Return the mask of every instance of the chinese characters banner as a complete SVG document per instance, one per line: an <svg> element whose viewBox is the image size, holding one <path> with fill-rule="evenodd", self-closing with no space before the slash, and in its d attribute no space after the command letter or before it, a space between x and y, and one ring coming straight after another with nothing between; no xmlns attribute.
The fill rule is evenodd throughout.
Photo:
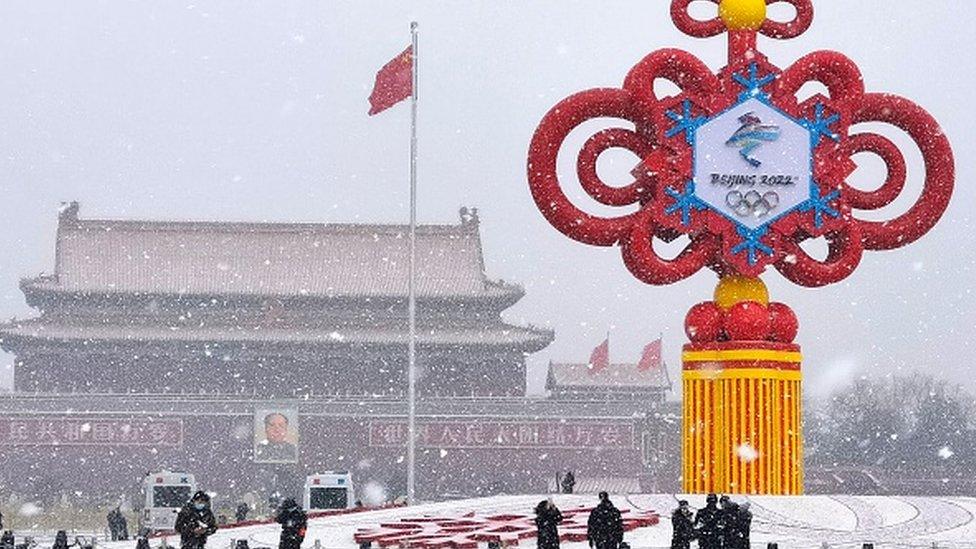
<svg viewBox="0 0 976 549"><path fill-rule="evenodd" d="M158 446L181 447L183 443L183 419L125 419L103 418L94 419L72 418L31 418L17 419L0 417L0 445L63 446Z"/></svg>
<svg viewBox="0 0 976 549"><path fill-rule="evenodd" d="M609 449L634 449L634 436L633 425L629 423L559 422L508 422L480 421L476 422L435 422L418 424L418 445L422 447L443 448L503 448L520 449L524 448ZM407 426L405 422L370 422L370 447L389 447L406 446Z"/></svg>

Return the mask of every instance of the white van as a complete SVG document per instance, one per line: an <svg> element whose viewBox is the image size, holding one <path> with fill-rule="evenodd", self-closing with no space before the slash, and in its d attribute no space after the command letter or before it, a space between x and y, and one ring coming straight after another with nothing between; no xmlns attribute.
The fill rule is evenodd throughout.
<svg viewBox="0 0 976 549"><path fill-rule="evenodd" d="M351 475L344 471L333 471L308 476L305 484L303 506L306 511L312 511L336 509L346 509L353 508L355 504L355 499Z"/></svg>
<svg viewBox="0 0 976 549"><path fill-rule="evenodd" d="M195 476L185 473L164 471L147 475L144 481L143 489L145 497L143 516L143 527L147 528L152 531L166 531L174 529L177 515L185 503L189 502L196 489Z"/></svg>

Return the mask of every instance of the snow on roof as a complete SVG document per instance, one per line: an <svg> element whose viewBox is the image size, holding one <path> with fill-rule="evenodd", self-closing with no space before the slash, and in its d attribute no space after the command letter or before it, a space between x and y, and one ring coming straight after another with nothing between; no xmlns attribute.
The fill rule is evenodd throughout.
<svg viewBox="0 0 976 549"><path fill-rule="evenodd" d="M158 294L353 297L406 296L408 291L409 229L404 225L141 221L78 219L76 206L60 213L55 277L37 279L31 283L54 291L102 293L132 292ZM463 211L460 225L425 225L417 228L417 263L418 297L487 297L521 291L511 286L489 281L485 276L478 220L476 215Z"/></svg>
<svg viewBox="0 0 976 549"><path fill-rule="evenodd" d="M652 368L641 370L635 363L613 363L602 369L592 369L588 363L550 363L546 389L565 388L609 388L613 387L628 388L656 388L665 389L669 387L669 382L666 371L662 368Z"/></svg>

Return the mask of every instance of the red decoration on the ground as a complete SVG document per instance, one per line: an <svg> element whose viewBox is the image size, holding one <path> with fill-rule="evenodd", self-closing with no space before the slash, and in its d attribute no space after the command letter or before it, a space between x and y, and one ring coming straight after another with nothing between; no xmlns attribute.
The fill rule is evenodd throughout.
<svg viewBox="0 0 976 549"><path fill-rule="evenodd" d="M685 332L690 341L698 343L717 341L723 327L723 313L714 302L703 302L692 307L686 315L685 324Z"/></svg>
<svg viewBox="0 0 976 549"><path fill-rule="evenodd" d="M651 53L631 70L620 88L592 89L567 97L546 114L533 137L528 158L528 180L537 206L554 227L575 240L597 246L621 246L624 263L639 280L656 285L675 283L707 267L722 275L758 276L770 265L796 284L812 287L838 282L855 271L864 250L887 250L912 243L931 229L946 210L954 187L954 161L950 144L937 123L924 109L899 96L867 92L856 64L838 52L822 51L809 54L782 71L756 50L756 33L783 40L802 34L812 23L813 9L811 0L784 0L796 7L796 18L788 22L764 21L758 31L729 31L729 64L716 74L694 55L672 48ZM695 186L695 153L698 129L714 123L732 107L755 105L787 117L791 131L806 131L810 135L809 194L804 196L806 181L791 181L803 201L783 205L777 197L728 193L728 207L704 197ZM632 207L629 213L607 217L587 213L573 204L563 189L556 168L559 151L570 132L589 120L608 117L624 120L630 127L603 129L588 139L577 155L577 178L584 191L597 202L610 207ZM851 135L851 126L864 122L881 122L905 131L921 151L925 170L922 193L905 213L884 222L857 218L857 211L881 209L899 197L905 185L907 173L904 155L891 140L869 131ZM640 159L630 183L618 187L606 183L596 171L597 158L610 147L628 150ZM872 192L852 188L846 180L857 167L851 156L860 153L875 154L888 166L886 179ZM727 31L721 18L698 22L687 13L691 0L672 0L671 15L678 28L691 36L708 37ZM682 252L670 260L659 255L652 246L652 238L670 241L682 234L691 239ZM825 260L814 259L799 246L804 240L824 237L830 250ZM821 82L829 91L801 101L796 95L806 82ZM669 80L681 90L677 96L658 97L653 88L657 79ZM728 213L735 208L751 208L759 217L771 213L761 223ZM748 156L758 145L744 140L740 154L751 163L758 161Z"/></svg>
<svg viewBox="0 0 976 549"><path fill-rule="evenodd" d="M768 305L770 323L769 340L784 343L792 343L795 339L797 335L799 327L798 319L792 309L783 303L773 302Z"/></svg>
<svg viewBox="0 0 976 549"><path fill-rule="evenodd" d="M379 527L362 529L354 534L355 543L374 543L380 548L405 546L417 549L478 549L479 545L488 542L506 543L510 546L532 546L537 533L532 515L520 514L504 514L484 517L468 516L458 518L440 517L405 518L398 522L380 524ZM562 511L565 520L559 525L560 542L586 542L587 519L592 508L576 508ZM659 523L659 515L652 511L633 511L621 508L625 532Z"/></svg>
<svg viewBox="0 0 976 549"><path fill-rule="evenodd" d="M770 333L770 315L765 305L752 301L744 301L734 305L726 312L724 325L725 331L729 338L734 341L764 341Z"/></svg>

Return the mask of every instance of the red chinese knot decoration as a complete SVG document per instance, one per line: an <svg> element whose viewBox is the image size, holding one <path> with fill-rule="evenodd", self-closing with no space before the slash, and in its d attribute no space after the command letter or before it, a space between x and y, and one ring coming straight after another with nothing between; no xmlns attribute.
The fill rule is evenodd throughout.
<svg viewBox="0 0 976 549"><path fill-rule="evenodd" d="M766 0L766 5L786 1L796 9L795 19L786 23L767 19L760 0L761 17L749 20L749 1L715 0L721 16L708 21L695 20L687 11L692 0L672 0L671 13L675 25L686 34L700 38L729 33L729 64L716 74L689 52L669 48L649 54L630 71L620 88L589 89L564 99L545 115L533 137L528 158L528 176L533 197L545 217L562 233L586 245L621 246L624 264L642 282L658 285L676 283L707 267L722 275L759 276L770 265L795 284L813 287L839 282L856 270L864 250L890 250L916 241L934 226L947 208L954 186L954 163L951 145L932 116L908 99L889 94L866 92L859 69L849 58L835 51L814 51L781 71L756 49L757 34L777 39L795 38L809 28L813 18L812 0ZM559 150L570 133L586 121L614 117L630 125L600 130L587 140L577 155L576 176L585 193L604 206L629 207L628 213L612 217L593 215L575 206L564 191L556 169ZM906 212L884 222L861 219L855 213L885 208L903 193L908 172L904 156L892 140L875 132L850 133L854 124L879 122L901 129L917 144L924 162L922 194ZM608 186L597 172L597 158L612 147L628 150L641 159L626 186ZM877 155L888 168L884 182L871 192L855 188L846 181L857 167L851 156L862 153ZM687 235L690 243L673 259L664 258L653 249L653 238L669 241ZM801 248L802 241L823 237L830 250L823 261L812 257ZM658 97L653 86L657 79L669 80L681 90L676 96ZM807 82L820 82L828 91L801 101L796 95ZM777 327L789 334L791 326Z"/></svg>

